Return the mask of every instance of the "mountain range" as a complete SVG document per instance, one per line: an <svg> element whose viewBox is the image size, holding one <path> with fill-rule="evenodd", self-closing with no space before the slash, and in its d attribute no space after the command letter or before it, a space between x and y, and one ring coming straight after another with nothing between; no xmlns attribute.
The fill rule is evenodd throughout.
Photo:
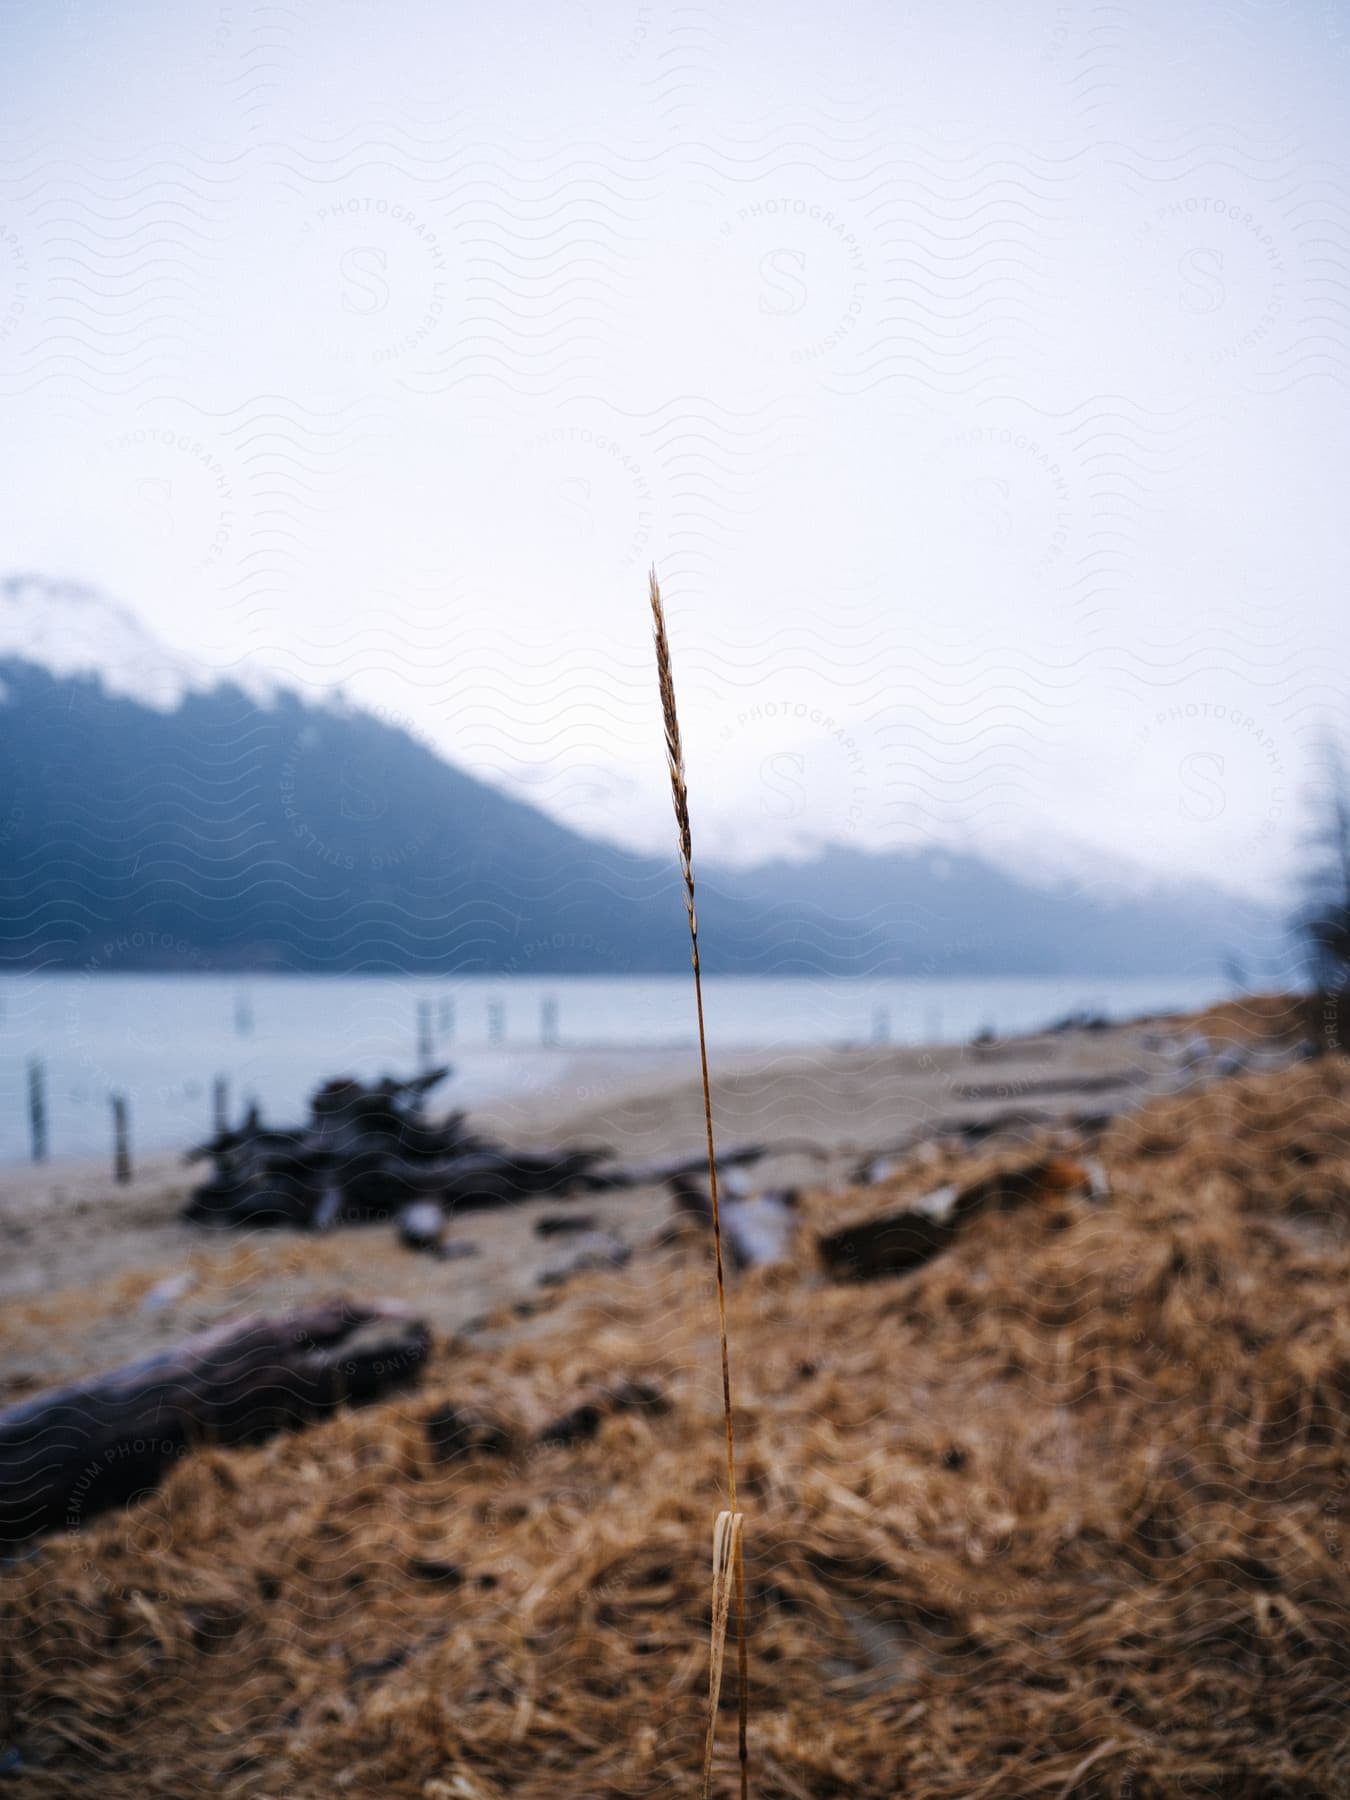
<svg viewBox="0 0 1350 1800"><path fill-rule="evenodd" d="M588 837L459 769L411 734L347 703L317 704L254 676L219 683L155 650L131 614L84 589L18 576L0 584L0 959L12 967L651 973L688 967L682 897L675 865ZM1216 974L1224 960L1273 956L1283 933L1271 910L1212 888L1127 892L1103 882L1047 881L976 855L913 849L880 854L833 846L807 862L773 862L748 870L700 869L699 911L705 968L729 974Z"/></svg>

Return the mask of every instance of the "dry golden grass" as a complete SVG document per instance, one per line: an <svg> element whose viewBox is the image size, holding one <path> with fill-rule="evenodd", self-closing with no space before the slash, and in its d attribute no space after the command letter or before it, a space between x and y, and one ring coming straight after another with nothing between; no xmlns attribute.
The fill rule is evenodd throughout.
<svg viewBox="0 0 1350 1800"><path fill-rule="evenodd" d="M1350 1063L1329 1059L1151 1106L1106 1135L1109 1203L1072 1196L974 1223L956 1249L911 1277L863 1286L827 1284L803 1261L732 1284L727 1325L739 1351L736 1424L742 1492L756 1523L746 1548L757 1793L778 1800L1071 1800L1344 1795L1350 1788L1350 1581L1345 1508L1350 1489ZM547 1800L689 1793L702 1766L709 1595L701 1547L718 1500L721 1401L707 1244L692 1239L568 1290L545 1315L487 1342L442 1344L422 1392L247 1452L198 1452L149 1500L48 1545L4 1578L5 1689L31 1795L423 1796L425 1800ZM626 1376L658 1384L665 1404L614 1412L590 1442L527 1450L527 1439L585 1389ZM506 1426L517 1452L494 1455L467 1431L459 1455L437 1462L426 1423L451 1404ZM868 1212L942 1177L916 1162L883 1188L808 1199L812 1221ZM714 1791L736 1792L736 1757L720 1751Z"/></svg>
<svg viewBox="0 0 1350 1800"><path fill-rule="evenodd" d="M1308 1034L1309 1004L1306 997L1272 993L1268 994L1246 994L1238 998L1216 1004L1195 1015L1190 1023L1213 1043L1251 1048L1289 1047L1305 1040Z"/></svg>

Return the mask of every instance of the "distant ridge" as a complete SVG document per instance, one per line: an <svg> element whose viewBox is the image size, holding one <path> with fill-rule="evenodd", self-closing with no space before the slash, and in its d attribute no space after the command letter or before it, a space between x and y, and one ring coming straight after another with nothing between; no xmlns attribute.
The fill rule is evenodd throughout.
<svg viewBox="0 0 1350 1800"><path fill-rule="evenodd" d="M80 588L45 590L62 622L25 636L24 621L40 622L43 584L25 577L0 584L0 960L12 967L654 973L686 968L678 877L674 865L589 839L455 767L411 735L353 707L311 705L282 687L214 685L150 647L132 616ZM1271 959L1283 933L1269 910L1215 892L1119 896L1070 881L1048 888L977 856L923 851L874 854L836 847L810 861L700 874L705 965L711 972L886 975L1029 974L1217 974L1225 958Z"/></svg>

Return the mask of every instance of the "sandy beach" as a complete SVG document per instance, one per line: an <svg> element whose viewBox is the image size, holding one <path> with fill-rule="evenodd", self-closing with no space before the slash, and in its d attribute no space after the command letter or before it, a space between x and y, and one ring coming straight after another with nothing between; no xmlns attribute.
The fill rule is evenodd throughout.
<svg viewBox="0 0 1350 1800"><path fill-rule="evenodd" d="M115 1186L105 1161L74 1161L0 1171L0 1235L7 1251L0 1269L0 1399L13 1399L76 1374L118 1363L238 1312L280 1311L332 1293L397 1300L442 1333L500 1332L539 1295L539 1274L559 1256L560 1242L536 1230L543 1216L571 1210L635 1249L654 1238L671 1217L669 1192L649 1187L465 1213L451 1227L451 1242L466 1248L457 1260L437 1260L404 1250L388 1224L315 1235L283 1231L210 1231L181 1222L178 1212L202 1170L164 1153L141 1161L130 1186ZM1172 1083L1184 1024L1177 1021L1147 1021L1097 1030L1064 1031L971 1046L761 1052L724 1059L714 1066L716 1128L721 1149L758 1142L772 1151L755 1170L755 1185L830 1185L843 1181L861 1156L882 1154L920 1130L1023 1110L1056 1117L1096 1108L1117 1111ZM545 1092L472 1109L471 1122L488 1134L525 1147L604 1144L632 1163L701 1150L703 1120L693 1055L653 1050L575 1056ZM453 1081L442 1098L454 1105Z"/></svg>

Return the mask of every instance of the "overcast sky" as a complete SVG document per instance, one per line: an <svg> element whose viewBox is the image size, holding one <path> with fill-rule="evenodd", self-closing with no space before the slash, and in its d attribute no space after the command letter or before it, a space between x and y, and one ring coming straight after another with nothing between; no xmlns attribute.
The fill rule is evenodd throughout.
<svg viewBox="0 0 1350 1800"><path fill-rule="evenodd" d="M1267 890L1281 875L1320 738L1347 705L1345 479L1350 436L1349 5L982 5L722 7L622 5L82 4L0 7L1 565L87 579L129 603L169 646L219 669L257 660L316 696L341 688L579 827L649 847L669 844L645 605L645 566L655 557L667 588L700 846L743 858L817 843L1031 845Z"/></svg>

